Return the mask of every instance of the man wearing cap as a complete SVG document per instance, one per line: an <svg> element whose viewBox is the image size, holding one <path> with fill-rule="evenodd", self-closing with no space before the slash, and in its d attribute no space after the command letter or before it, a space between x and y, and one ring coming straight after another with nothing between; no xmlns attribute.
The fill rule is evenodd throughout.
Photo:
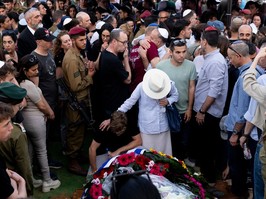
<svg viewBox="0 0 266 199"><path fill-rule="evenodd" d="M29 54L34 50L37 46L34 36L33 36L35 32L42 24L41 25L42 19L40 13L37 8L31 8L26 12L24 16L26 20L27 24L27 26L21 33L18 39L18 54L19 58L22 58L24 55Z"/></svg>
<svg viewBox="0 0 266 199"><path fill-rule="evenodd" d="M204 54L204 64L201 71L200 70L198 81L196 86L192 120L193 124L193 139L193 151L198 157L201 171L208 182L213 186L216 181L216 176L217 160L219 148L220 133L219 122L223 112L228 88L228 66L223 56L217 47L218 42L219 32L216 28L209 26L203 32L201 38L201 48Z"/></svg>
<svg viewBox="0 0 266 199"><path fill-rule="evenodd" d="M193 28L198 24L199 24L199 21L196 14L193 10L189 9L187 9L183 12L182 17L183 15L183 19L190 21L190 27ZM193 35L192 34L189 40L187 40L187 47L191 47L189 46L193 44L194 42L195 44L195 39Z"/></svg>
<svg viewBox="0 0 266 199"><path fill-rule="evenodd" d="M243 24L250 24L251 22L251 16L252 18L251 11L248 9L244 9L240 11L240 14L242 21Z"/></svg>
<svg viewBox="0 0 266 199"><path fill-rule="evenodd" d="M39 28L35 31L34 36L37 44L37 48L30 54L36 55L39 61L38 65L39 75L39 87L42 91L44 97L52 109L55 111L57 100L58 93L57 89L56 78L56 66L52 55L50 51L51 47L52 49L53 44L52 42L55 38L47 29L43 28ZM47 136L48 138L51 134L51 128L50 130L51 121L47 120Z"/></svg>
<svg viewBox="0 0 266 199"><path fill-rule="evenodd" d="M85 49L86 45L86 29L79 27L73 27L69 32L73 45L67 52L63 60L62 67L65 80L70 89L76 96L78 101L83 103L87 107L89 107L91 103L90 97L89 96L90 88L93 82L92 77L94 73L94 67L90 67L80 52ZM78 157L84 140L85 126L84 122L81 122L82 120L79 110L72 110L69 105L66 110L66 114L68 119L68 130L66 140L67 144L66 153L69 159L68 169L72 172L79 175L86 175L86 171L79 165L78 161Z"/></svg>
<svg viewBox="0 0 266 199"><path fill-rule="evenodd" d="M21 134L23 134L20 129L13 129L15 126L12 125L11 118L16 114L19 109L20 104L26 95L26 90L15 85L9 82L5 82L0 84L0 143L0 182L1 186L0 193L0 198L27 198L26 184L25 179L15 172L6 168L6 162L8 163L12 162L14 164L12 166L17 168L19 172L24 174L28 173L32 184L32 175L29 156L26 137Z"/></svg>
<svg viewBox="0 0 266 199"><path fill-rule="evenodd" d="M189 136L191 132L191 122L190 122L192 115L192 111L194 99L195 87L195 81L197 76L195 67L194 63L186 59L187 48L185 40L174 40L170 45L171 58L166 60L160 61L155 67L165 72L175 84L176 87L179 92L179 100L175 104L180 114L182 119L182 123L181 130L180 134L172 133L171 138L173 151L173 155L179 159L184 159L188 157Z"/></svg>

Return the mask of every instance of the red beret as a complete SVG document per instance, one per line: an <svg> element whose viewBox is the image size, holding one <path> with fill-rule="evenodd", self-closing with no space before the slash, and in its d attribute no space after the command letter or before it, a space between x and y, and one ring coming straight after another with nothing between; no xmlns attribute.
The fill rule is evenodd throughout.
<svg viewBox="0 0 266 199"><path fill-rule="evenodd" d="M248 9L244 9L240 11L242 13L246 15L251 15L251 11Z"/></svg>
<svg viewBox="0 0 266 199"><path fill-rule="evenodd" d="M151 12L147 10L145 10L140 16L140 18L145 19L147 17L151 16Z"/></svg>
<svg viewBox="0 0 266 199"><path fill-rule="evenodd" d="M86 29L85 29L81 27L76 27L78 26L71 28L68 34L71 36L78 35L85 35L86 33Z"/></svg>

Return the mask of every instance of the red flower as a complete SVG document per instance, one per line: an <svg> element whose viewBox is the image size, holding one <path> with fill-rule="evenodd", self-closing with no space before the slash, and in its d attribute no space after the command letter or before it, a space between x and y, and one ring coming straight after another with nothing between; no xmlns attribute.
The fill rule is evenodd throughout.
<svg viewBox="0 0 266 199"><path fill-rule="evenodd" d="M135 161L135 153L133 152L131 153L129 153L127 157L128 157L129 164L130 163L131 163Z"/></svg>
<svg viewBox="0 0 266 199"><path fill-rule="evenodd" d="M170 167L168 163L165 163L164 166L165 169L169 169L169 167Z"/></svg>
<svg viewBox="0 0 266 199"><path fill-rule="evenodd" d="M128 159L128 155L126 154L122 154L124 155L121 155L117 158L118 162L121 166L126 166L130 163Z"/></svg>
<svg viewBox="0 0 266 199"><path fill-rule="evenodd" d="M137 155L139 156L136 156L135 160L136 164L138 164L141 168L141 169L145 170L146 169L146 165L150 162L150 159L142 155Z"/></svg>
<svg viewBox="0 0 266 199"><path fill-rule="evenodd" d="M102 196L102 184L96 185L97 184L93 184L91 187L89 192L92 198L93 199L98 199L99 196Z"/></svg>

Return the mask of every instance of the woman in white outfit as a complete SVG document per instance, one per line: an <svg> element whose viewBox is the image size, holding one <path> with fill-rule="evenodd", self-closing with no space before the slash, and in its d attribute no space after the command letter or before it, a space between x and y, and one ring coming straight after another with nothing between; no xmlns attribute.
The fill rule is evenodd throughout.
<svg viewBox="0 0 266 199"><path fill-rule="evenodd" d="M136 88L133 92L129 99L128 99L122 104L118 110L123 112L127 112L138 100L139 104L138 124L141 132L142 142L143 146L148 149L152 148L158 151L160 151L166 154L172 155L172 150L170 132L167 119L165 106L170 105L173 103L178 101L178 92L173 82L169 78L166 73L160 70L156 69L149 69L144 76L143 81Z"/></svg>
<svg viewBox="0 0 266 199"><path fill-rule="evenodd" d="M42 192L48 192L52 189L58 188L61 184L59 180L52 180L50 176L50 172L48 164L47 156L46 141L46 122L47 118L54 119L54 114L48 103L46 101L42 94L41 90L38 86L39 79L38 74L38 58L34 55L25 55L20 61L20 71L18 80L21 87L27 89L27 94L26 98L27 102L27 106L22 110L22 114L24 118L23 124L26 130L26 133L34 151L36 155L42 174L43 179Z"/></svg>

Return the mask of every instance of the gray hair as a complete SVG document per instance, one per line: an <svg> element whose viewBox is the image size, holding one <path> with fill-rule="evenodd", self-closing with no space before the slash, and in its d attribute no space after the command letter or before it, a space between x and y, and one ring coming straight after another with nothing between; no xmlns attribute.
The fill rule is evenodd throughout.
<svg viewBox="0 0 266 199"><path fill-rule="evenodd" d="M81 11L77 13L76 18L80 21L78 22L83 22L84 15L85 16L89 15L85 12Z"/></svg>
<svg viewBox="0 0 266 199"><path fill-rule="evenodd" d="M249 55L249 46L244 42L240 42L238 43L232 44L232 48L237 52L244 57L248 57Z"/></svg>
<svg viewBox="0 0 266 199"><path fill-rule="evenodd" d="M29 9L24 15L26 21L28 21L32 16L34 12L38 11L40 11L36 8L33 7Z"/></svg>
<svg viewBox="0 0 266 199"><path fill-rule="evenodd" d="M121 32L125 33L124 32L122 29L116 28L118 29L113 29L110 34L110 38L109 43L110 43L114 40L116 40L120 38Z"/></svg>

